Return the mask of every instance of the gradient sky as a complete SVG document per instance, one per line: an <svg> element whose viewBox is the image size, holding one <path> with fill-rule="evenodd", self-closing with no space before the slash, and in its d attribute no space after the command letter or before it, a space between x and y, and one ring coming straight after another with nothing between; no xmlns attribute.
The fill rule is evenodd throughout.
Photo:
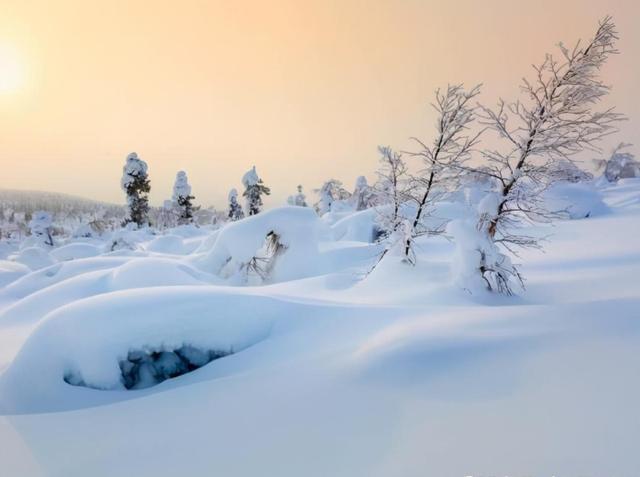
<svg viewBox="0 0 640 477"><path fill-rule="evenodd" d="M0 187L60 191L113 202L124 202L119 182L126 153L134 150L149 164L153 204L170 197L176 170L187 170L198 203L224 205L229 187L240 187L240 177L253 163L275 194L269 203L281 203L301 182L309 193L328 177L339 178L351 188L358 174L374 180L378 143L406 148L408 136L433 137L433 116L428 106L435 88L449 83L484 83L483 101L492 105L498 97L514 98L522 76L561 40L570 43L593 34L599 18L611 13L619 27L621 53L607 64L604 77L614 88L609 101L629 117L620 134L603 145L608 149L620 141L640 143L640 27L640 2L633 0L454 1L302 1L67 1L0 0L0 71L9 64L14 76L18 65L23 77L18 89L0 90Z"/></svg>

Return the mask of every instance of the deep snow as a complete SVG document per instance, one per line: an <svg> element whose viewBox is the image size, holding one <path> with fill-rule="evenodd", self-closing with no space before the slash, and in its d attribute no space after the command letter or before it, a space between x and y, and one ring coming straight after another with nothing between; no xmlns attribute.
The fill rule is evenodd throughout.
<svg viewBox="0 0 640 477"><path fill-rule="evenodd" d="M570 210L572 218L530 231L548 236L544 252L527 251L513 261L521 262L527 290L514 298L466 292L453 279L455 244L443 236L420 240L417 266L409 267L392 254L365 278L381 247L370 242L376 214L370 210L319 219L308 209L282 207L213 231L179 228L159 237L142 233L123 236L134 249L109 252L98 243L69 243L44 254L22 250L0 267L0 476L220 475L329 476L636 476L640 467L640 380L640 180L622 180L614 185L566 185L550 192L549 202ZM143 390L125 390L117 364L133 349L172 350L184 345L234 352L190 373ZM273 279L259 286L238 286L237 269L262 247L267 233L276 229L286 249L273 265ZM464 210L444 204L436 211L441 217L460 218ZM68 385L63 377L71 371L96 389ZM234 276L220 272L222 265L234 267Z"/></svg>

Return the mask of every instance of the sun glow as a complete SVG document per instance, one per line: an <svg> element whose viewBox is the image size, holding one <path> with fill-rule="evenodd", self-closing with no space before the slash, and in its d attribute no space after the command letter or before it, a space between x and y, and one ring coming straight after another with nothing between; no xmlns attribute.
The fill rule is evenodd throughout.
<svg viewBox="0 0 640 477"><path fill-rule="evenodd" d="M24 69L20 56L16 50L7 45L0 45L0 95L10 94L20 90L24 83Z"/></svg>

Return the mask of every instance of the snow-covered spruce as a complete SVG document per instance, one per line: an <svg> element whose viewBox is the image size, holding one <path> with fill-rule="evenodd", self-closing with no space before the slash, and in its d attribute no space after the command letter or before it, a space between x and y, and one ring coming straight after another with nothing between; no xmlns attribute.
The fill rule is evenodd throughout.
<svg viewBox="0 0 640 477"><path fill-rule="evenodd" d="M193 219L194 208L192 201L196 197L191 194L191 186L188 181L187 175L185 171L179 171L176 175L173 191L172 199L178 212L178 224L181 225L192 223Z"/></svg>
<svg viewBox="0 0 640 477"><path fill-rule="evenodd" d="M236 221L244 218L244 212L241 205L238 201L238 191L234 188L230 190L228 196L228 200L229 204L228 215L229 220Z"/></svg>
<svg viewBox="0 0 640 477"><path fill-rule="evenodd" d="M123 175L121 181L121 187L125 192L127 197L128 215L124 222L133 222L139 227L149 224L148 217L149 210L148 197L150 190L150 182L148 178L148 168L146 162L140 159L136 153L132 152L127 156L125 164L123 168Z"/></svg>
<svg viewBox="0 0 640 477"><path fill-rule="evenodd" d="M256 167L254 166L250 170L245 173L242 179L242 182L245 188L243 195L245 197L246 203L247 215L250 216L258 214L262 209L263 204L262 195L270 195L270 188L266 187L256 171Z"/></svg>

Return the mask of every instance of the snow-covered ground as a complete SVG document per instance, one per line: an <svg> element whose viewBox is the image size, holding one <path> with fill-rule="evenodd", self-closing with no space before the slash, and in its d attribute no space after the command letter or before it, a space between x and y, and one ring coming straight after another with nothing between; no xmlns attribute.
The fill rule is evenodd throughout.
<svg viewBox="0 0 640 477"><path fill-rule="evenodd" d="M560 203L569 196L572 219L533 232L549 235L543 251L524 251L519 259L527 290L514 298L465 291L456 286L451 273L455 245L443 236L420 240L417 266L411 267L390 255L365 277L381 247L369 242L375 215L371 210L320 220L309 208L279 208L216 230L181 227L161 236L125 233L105 244L97 240L73 241L48 252L27 246L0 263L0 476L412 476L638 476L640 464L640 180L632 179L596 189L555 190L548 200ZM213 352L226 355L181 376L158 383L141 379L141 389L126 389L122 379L123 365L133 366L132 352L165 357L164 367L186 346L194 353ZM269 278L262 284L261 271L247 266L255 251L270 254L263 237L272 230L284 247L266 267ZM247 279L252 286L236 286Z"/></svg>

